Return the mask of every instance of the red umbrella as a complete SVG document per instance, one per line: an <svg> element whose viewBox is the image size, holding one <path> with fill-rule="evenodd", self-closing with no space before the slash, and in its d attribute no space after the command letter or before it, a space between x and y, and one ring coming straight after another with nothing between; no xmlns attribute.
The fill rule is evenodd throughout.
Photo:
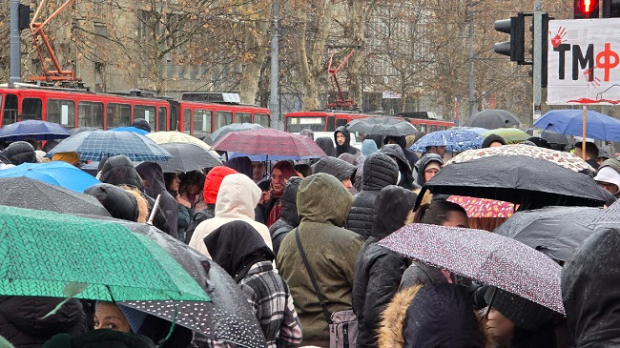
<svg viewBox="0 0 620 348"><path fill-rule="evenodd" d="M228 133L215 143L212 148L219 151L226 151L251 155L272 155L280 157L286 156L290 159L303 159L324 157L326 155L316 143L310 138L303 136L272 129L266 128L240 132Z"/></svg>
<svg viewBox="0 0 620 348"><path fill-rule="evenodd" d="M494 286L537 303L564 315L561 291L561 267L549 257L516 240L480 230L424 224L409 224L379 242L379 245L422 262L477 281L484 284Z"/></svg>

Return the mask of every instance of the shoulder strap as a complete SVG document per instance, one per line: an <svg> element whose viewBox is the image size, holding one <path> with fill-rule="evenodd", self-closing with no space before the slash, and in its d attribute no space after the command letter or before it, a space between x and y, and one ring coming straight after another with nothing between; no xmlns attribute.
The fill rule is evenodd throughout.
<svg viewBox="0 0 620 348"><path fill-rule="evenodd" d="M332 324L331 317L327 308L327 305L318 285L314 276L314 274L310 266L308 261L300 239L299 232L299 228L295 228L295 236L300 253L302 259L305 267L307 271L316 293L324 315L328 324Z"/></svg>

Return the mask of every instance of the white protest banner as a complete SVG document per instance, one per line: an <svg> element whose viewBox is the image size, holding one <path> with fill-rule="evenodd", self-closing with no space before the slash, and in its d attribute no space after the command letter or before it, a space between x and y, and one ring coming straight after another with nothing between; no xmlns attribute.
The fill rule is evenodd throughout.
<svg viewBox="0 0 620 348"><path fill-rule="evenodd" d="M620 18L609 19L561 20L549 20L548 65L547 104L554 105L615 105L620 104Z"/></svg>

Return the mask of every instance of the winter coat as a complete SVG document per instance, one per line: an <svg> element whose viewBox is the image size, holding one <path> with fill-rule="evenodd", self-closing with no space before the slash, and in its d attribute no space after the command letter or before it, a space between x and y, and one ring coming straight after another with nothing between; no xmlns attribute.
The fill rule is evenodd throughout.
<svg viewBox="0 0 620 348"><path fill-rule="evenodd" d="M54 335L65 332L71 336L79 335L87 331L87 319L80 302L74 299L69 301L61 307L57 313L45 319L41 319L65 299L59 298L35 297L21 297L1 296L0 301L0 335L10 342L16 348L39 348Z"/></svg>
<svg viewBox="0 0 620 348"><path fill-rule="evenodd" d="M143 192L144 190L143 181L130 159L122 154L117 156L114 156L107 159L104 164L99 175L99 179L101 182L111 184L117 186L123 185L132 186Z"/></svg>
<svg viewBox="0 0 620 348"><path fill-rule="evenodd" d="M233 221L223 225L204 238L204 242L214 261L220 265L238 283L247 297L248 302L256 315L266 339L268 347L276 347L276 342L281 344L277 346L293 346L301 342L302 335L298 317L294 309L293 300L287 285L283 280L274 270L271 262L275 257L270 248L266 245L258 232L248 223L241 221Z"/></svg>
<svg viewBox="0 0 620 348"><path fill-rule="evenodd" d="M43 348L156 348L155 344L148 338L139 334L127 333L106 329L94 330L73 338L66 334L59 334L55 336L44 345Z"/></svg>
<svg viewBox="0 0 620 348"><path fill-rule="evenodd" d="M375 217L375 201L381 189L389 185L396 185L398 178L398 167L395 161L391 159L388 155L380 153L375 153L367 158L364 163L362 185L362 191L355 196L352 207L347 218L346 225L348 229L362 236L366 240L371 234Z"/></svg>
<svg viewBox="0 0 620 348"><path fill-rule="evenodd" d="M415 165L418 170L418 174L415 182L420 186L424 186L426 182L424 174L427 165L432 162L437 162L441 166L443 166L443 159L438 154L430 153L426 153Z"/></svg>
<svg viewBox="0 0 620 348"><path fill-rule="evenodd" d="M336 152L335 157L339 156L343 153L350 153L355 155L359 154L360 151L354 147L350 145L350 133L346 127L347 126L341 126L335 129L334 136L334 141L336 145ZM345 135L345 141L343 145L338 145L336 138L337 133L341 132Z"/></svg>
<svg viewBox="0 0 620 348"><path fill-rule="evenodd" d="M353 295L353 308L358 320L359 326L357 347L377 347L376 337L381 314L394 295L398 290L402 275L409 263L409 259L375 244L407 223L408 218L412 219L416 195L412 192L394 185L390 185L381 190L376 201L376 219L370 238L366 241L356 259Z"/></svg>
<svg viewBox="0 0 620 348"><path fill-rule="evenodd" d="M386 136L384 139L384 145L385 143L386 145L389 140L393 140L396 144L400 146L409 164L410 168L413 168L416 163L419 159L417 155L412 151L408 149L406 145L407 141L405 136Z"/></svg>
<svg viewBox="0 0 620 348"><path fill-rule="evenodd" d="M6 148L1 153L14 165L19 165L25 163L37 163L35 150L32 145L27 142L23 141L17 141L12 143Z"/></svg>
<svg viewBox="0 0 620 348"><path fill-rule="evenodd" d="M473 310L471 299L463 287L451 284L416 286L405 289L395 295L383 314L379 333L378 342L380 347L401 348L443 347L458 348L485 348L485 339Z"/></svg>
<svg viewBox="0 0 620 348"><path fill-rule="evenodd" d="M214 230L229 222L238 220L247 222L258 231L265 241L268 247L272 249L272 243L268 228L264 225L255 221L255 209L261 197L261 192L257 185L249 178L242 174L230 174L223 178L217 197L215 209L215 217L201 222L197 227L190 241L189 245L203 254L209 257L208 251L204 244L203 239Z"/></svg>
<svg viewBox="0 0 620 348"><path fill-rule="evenodd" d="M336 178L323 172L309 176L301 181L297 196L297 206L300 219L299 236L309 263L326 302L330 313L351 309L354 266L355 259L363 243L362 237L342 228L351 206L353 198ZM329 336L328 325L322 311L318 298L302 261L294 233L289 233L282 242L277 257L280 273L287 282L295 301L295 307L302 324L305 345L329 346Z"/></svg>
<svg viewBox="0 0 620 348"><path fill-rule="evenodd" d="M148 204L146 199L136 190L129 190L109 184L102 183L90 187L84 191L84 193L95 197L108 211L112 217L125 220L143 223L147 221L148 217Z"/></svg>
<svg viewBox="0 0 620 348"><path fill-rule="evenodd" d="M406 189L412 190L418 187L414 183L412 171L408 161L399 145L395 144L390 144L382 147L380 152L385 154L393 158L398 164L399 170L401 176L399 181L397 185Z"/></svg>
<svg viewBox="0 0 620 348"><path fill-rule="evenodd" d="M198 212L192 217L192 221L185 233L185 244L189 244L192 238L196 228L200 223L208 219L215 217L215 204L208 204L206 208Z"/></svg>
<svg viewBox="0 0 620 348"><path fill-rule="evenodd" d="M437 284L448 283L446 276L437 268L416 261L412 261L409 267L404 272L402 276L400 288L402 289L416 285Z"/></svg>
<svg viewBox="0 0 620 348"><path fill-rule="evenodd" d="M291 177L284 191L282 199L282 208L280 217L269 229L274 247L273 251L277 256L281 242L290 231L299 225L300 221L297 210L297 204L296 199L298 190L302 179L298 177Z"/></svg>
<svg viewBox="0 0 620 348"><path fill-rule="evenodd" d="M375 141L371 139L365 139L362 143L361 148L361 152L364 157L367 157L374 153L379 151Z"/></svg>
<svg viewBox="0 0 620 348"><path fill-rule="evenodd" d="M599 226L594 232L579 248L573 258L564 265L561 284L563 301L566 314L567 324L578 348L603 348L620 346L620 289L618 285L620 281L620 274L618 246L620 242L620 228L609 226Z"/></svg>
<svg viewBox="0 0 620 348"><path fill-rule="evenodd" d="M344 180L348 178L354 181L355 179L355 173L357 169L355 166L341 159L333 157L324 157L312 166L313 174L320 173L325 173L330 174L336 177L340 181Z"/></svg>
<svg viewBox="0 0 620 348"><path fill-rule="evenodd" d="M131 126L145 131L150 133L152 131L149 123L146 119L142 118L136 118L132 124Z"/></svg>
<svg viewBox="0 0 620 348"><path fill-rule="evenodd" d="M331 138L327 137L320 137L315 140L316 143L325 153L328 156L336 157L335 155L336 153L333 140Z"/></svg>
<svg viewBox="0 0 620 348"><path fill-rule="evenodd" d="M160 194L159 210L164 214L168 228L168 233L179 240L185 240L178 233L178 209L176 200L166 189L163 172L159 164L151 162L144 162L136 167L136 169L142 178L147 181L147 186L145 190L148 196L154 199Z"/></svg>

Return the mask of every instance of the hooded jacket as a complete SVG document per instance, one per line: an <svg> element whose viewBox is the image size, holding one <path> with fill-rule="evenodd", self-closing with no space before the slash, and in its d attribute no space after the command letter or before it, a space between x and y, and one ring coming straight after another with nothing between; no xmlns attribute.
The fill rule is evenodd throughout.
<svg viewBox="0 0 620 348"><path fill-rule="evenodd" d="M52 311L64 299L60 298L34 297L19 297L1 296L0 301L0 335L6 339L16 348L39 348L54 335L61 333L66 333L72 336L79 335L87 331L87 320L81 304L78 300L73 299L64 304L55 315L42 319L45 315Z"/></svg>
<svg viewBox="0 0 620 348"><path fill-rule="evenodd" d="M125 220L144 223L148 218L148 204L145 198L137 191L129 191L123 188L108 184L102 183L90 187L84 191L84 193L95 197L106 209L112 217Z"/></svg>
<svg viewBox="0 0 620 348"><path fill-rule="evenodd" d="M111 184L116 186L123 185L132 186L141 191L144 191L144 187L142 179L129 158L123 155L118 155L108 158L105 162L100 172L99 179L101 182Z"/></svg>
<svg viewBox="0 0 620 348"><path fill-rule="evenodd" d="M298 177L291 177L288 182L287 186L285 188L282 199L282 208L280 217L269 229L272 239L274 251L277 256L281 242L289 232L299 225L300 221L297 209L297 204L296 199L298 190L302 179Z"/></svg>
<svg viewBox="0 0 620 348"><path fill-rule="evenodd" d="M379 151L375 141L371 139L365 139L362 143L361 148L361 152L363 156L367 157L374 153Z"/></svg>
<svg viewBox="0 0 620 348"><path fill-rule="evenodd" d="M393 158L397 162L401 176L401 177L397 185L406 189L412 190L416 188L413 177L411 168L408 161L399 145L395 144L391 144L381 147L383 148L379 151Z"/></svg>
<svg viewBox="0 0 620 348"><path fill-rule="evenodd" d="M7 148L2 151L2 153L12 164L17 166L23 163L37 163L36 155L35 150L32 145L25 141L17 141L10 144Z"/></svg>
<svg viewBox="0 0 620 348"><path fill-rule="evenodd" d="M160 195L159 210L163 212L167 222L169 234L175 238L180 240L184 240L184 236L178 235L178 207L175 198L167 191L161 166L159 164L151 162L144 162L136 167L136 169L140 175L147 183L146 194L155 199Z"/></svg>
<svg viewBox="0 0 620 348"><path fill-rule="evenodd" d="M484 139L482 144L482 148L489 148L492 143L494 142L498 142L502 144L502 145L506 145L506 141L500 136L496 134L490 134Z"/></svg>
<svg viewBox="0 0 620 348"><path fill-rule="evenodd" d="M396 294L383 314L378 341L380 347L401 348L434 348L439 347L462 348L485 348L485 339L474 312L471 300L464 288L453 284L442 284L410 287Z"/></svg>
<svg viewBox="0 0 620 348"><path fill-rule="evenodd" d="M620 243L620 228L614 227L601 226L581 245L572 259L563 267L561 284L563 301L566 313L567 324L578 348L603 348L620 346L620 289L617 285L620 281L620 268L618 264L620 257L618 250Z"/></svg>
<svg viewBox="0 0 620 348"><path fill-rule="evenodd" d="M330 174L334 176L340 181L350 178L353 182L355 179L355 173L358 169L356 167L348 162L338 158L332 157L324 157L312 166L313 174L320 173L325 173Z"/></svg>
<svg viewBox="0 0 620 348"><path fill-rule="evenodd" d="M357 347L377 347L376 337L381 314L394 295L398 290L402 275L409 263L408 259L398 254L375 244L380 240L386 237L413 219L413 208L417 197L414 193L391 184L381 190L376 200L376 219L372 230L372 234L364 244L356 260L353 294L353 309L359 321Z"/></svg>
<svg viewBox="0 0 620 348"><path fill-rule="evenodd" d="M323 173L310 176L301 181L297 196L297 206L300 219L299 234L308 261L326 301L329 313L352 309L352 289L355 258L363 243L362 238L356 234L342 228L352 203L353 198L339 181L333 176ZM329 336L328 325L324 316L316 293L304 265L296 242L295 233L289 233L282 242L277 257L280 273L289 285L295 302L295 307L300 319L304 333L305 345L329 346Z"/></svg>
<svg viewBox="0 0 620 348"><path fill-rule="evenodd" d="M420 186L424 186L426 182L424 173L427 165L432 162L437 162L441 166L443 166L443 159L437 154L431 153L427 153L415 164L418 169L418 174L415 183Z"/></svg>
<svg viewBox="0 0 620 348"><path fill-rule="evenodd" d="M380 191L385 187L389 185L396 185L398 180L398 167L395 161L391 159L388 155L381 153L375 153L368 157L364 162L362 182L362 191L355 196L352 207L347 218L346 226L350 230L360 235L366 240L371 234L376 215L375 210L375 202Z"/></svg>
<svg viewBox="0 0 620 348"><path fill-rule="evenodd" d="M332 139L328 137L320 137L315 140L315 141L318 146L324 151L327 156L330 156L335 157L335 150L334 143Z"/></svg>
<svg viewBox="0 0 620 348"><path fill-rule="evenodd" d="M410 167L413 168L416 163L419 159L417 155L412 151L408 149L406 145L407 141L405 136L386 136L384 139L384 145L388 143L388 141L392 140L393 141L398 145L400 146L408 162Z"/></svg>
<svg viewBox="0 0 620 348"><path fill-rule="evenodd" d="M66 334L59 334L55 336L44 345L43 348L156 348L155 344L145 336L131 333L127 333L106 329L94 330L73 338Z"/></svg>
<svg viewBox="0 0 620 348"><path fill-rule="evenodd" d="M146 119L142 118L136 118L131 126L145 131L150 133L152 131L151 127L149 123Z"/></svg>
<svg viewBox="0 0 620 348"><path fill-rule="evenodd" d="M359 154L359 150L350 145L350 133L346 127L347 126L341 126L337 128L336 129L334 133L334 141L336 145L336 152L335 157L337 157L341 154L347 152L355 155ZM345 141L343 145L338 145L338 143L336 137L337 133L343 133L345 136Z"/></svg>
<svg viewBox="0 0 620 348"><path fill-rule="evenodd" d="M204 243L204 238L216 229L229 222L238 220L246 222L257 230L269 248L273 250L271 238L268 228L264 225L255 221L255 209L261 197L261 192L257 185L251 179L244 175L236 173L228 175L223 179L217 197L215 209L215 217L204 221L199 224L194 232L189 245L208 257L210 257L209 253Z"/></svg>

